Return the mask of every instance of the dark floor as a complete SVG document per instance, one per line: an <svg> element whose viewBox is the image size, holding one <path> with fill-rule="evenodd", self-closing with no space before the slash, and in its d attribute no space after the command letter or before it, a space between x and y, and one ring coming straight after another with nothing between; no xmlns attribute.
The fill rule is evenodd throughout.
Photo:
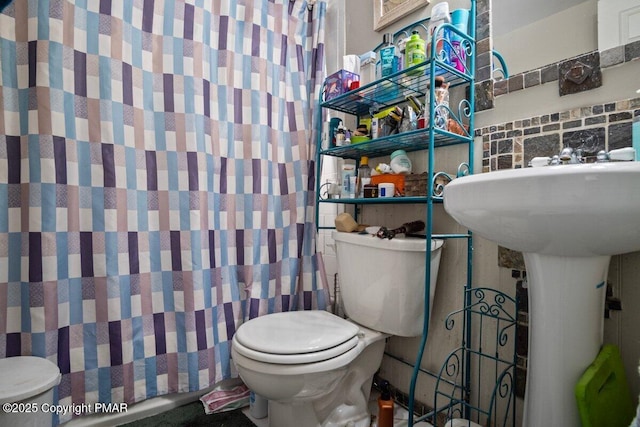
<svg viewBox="0 0 640 427"><path fill-rule="evenodd" d="M203 405L200 401L196 401L161 414L130 423L121 425L121 427L198 427L202 426L213 427L256 427L243 413L241 409L208 415L204 413Z"/></svg>

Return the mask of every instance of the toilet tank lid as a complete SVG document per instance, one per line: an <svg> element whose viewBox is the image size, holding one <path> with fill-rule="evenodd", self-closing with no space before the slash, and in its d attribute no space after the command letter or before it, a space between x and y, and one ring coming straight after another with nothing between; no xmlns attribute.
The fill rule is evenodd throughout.
<svg viewBox="0 0 640 427"><path fill-rule="evenodd" d="M352 233L332 231L332 240L339 242L343 242L355 245L380 249L402 251L413 252L417 251L426 252L426 242L425 238L417 237L407 237L403 235L399 235L391 239L382 239L370 234ZM435 251L443 245L444 241L437 239L432 239L431 244L431 250Z"/></svg>
<svg viewBox="0 0 640 427"><path fill-rule="evenodd" d="M28 356L17 356L3 359L0 359L0 403L16 402L36 396L50 389L59 384L61 377L60 370L55 364L48 360L40 357Z"/></svg>
<svg viewBox="0 0 640 427"><path fill-rule="evenodd" d="M359 328L354 324L326 311L314 310L310 311L292 311L271 314L252 319L240 326L236 332L235 337L242 345L253 350L266 353L283 355L290 354L305 354L323 351L341 344L353 338L359 332Z"/></svg>

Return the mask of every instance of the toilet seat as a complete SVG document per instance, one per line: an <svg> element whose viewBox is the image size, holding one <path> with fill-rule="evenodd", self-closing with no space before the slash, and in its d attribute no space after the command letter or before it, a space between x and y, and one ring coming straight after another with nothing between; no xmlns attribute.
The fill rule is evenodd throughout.
<svg viewBox="0 0 640 427"><path fill-rule="evenodd" d="M260 362L285 365L314 363L330 359L344 354L355 348L359 340L358 334L359 330L358 326L339 317L324 311L296 311L272 314L252 319L239 327L233 339L235 347L238 353L250 359Z"/></svg>
<svg viewBox="0 0 640 427"><path fill-rule="evenodd" d="M293 354L278 354L264 353L250 349L235 341L235 347L238 352L248 358L258 361L266 363L287 365L298 364L305 364L318 362L330 359L344 354L354 348L358 342L358 337L353 337L352 339L340 345L327 350L313 353Z"/></svg>

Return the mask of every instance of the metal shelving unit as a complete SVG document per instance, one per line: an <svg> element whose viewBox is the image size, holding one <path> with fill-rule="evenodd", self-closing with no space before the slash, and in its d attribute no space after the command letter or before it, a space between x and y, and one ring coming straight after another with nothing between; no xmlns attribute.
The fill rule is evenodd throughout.
<svg viewBox="0 0 640 427"><path fill-rule="evenodd" d="M465 289L466 306L449 314L445 321L445 327L450 331L456 326L456 317L463 317L463 328L470 329L472 323L478 327L480 333L472 339L465 337L461 345L450 352L437 375L432 411L420 419L429 419L435 427L443 426L437 414L442 414L445 419L461 419L469 420L481 425L500 426L515 426L516 420L515 400L516 374L516 357L515 342L517 338L517 300L501 292L490 288L476 287ZM484 397L476 390L480 384L494 384L488 397ZM471 375L476 389L472 392L470 379Z"/></svg>
<svg viewBox="0 0 640 427"><path fill-rule="evenodd" d="M447 107L449 116L465 130L463 136L431 126L425 128L383 137L361 143L321 149L321 128L318 132L317 169L317 182L320 186L321 160L324 155L359 161L361 156L376 157L387 155L400 148L408 152L424 151L428 157L426 196L412 197L337 199L321 199L318 191L316 203L334 203L358 205L383 204L426 204L426 239L467 239L467 274L465 286L465 307L472 307L472 237L470 232L465 234L433 234L433 205L442 203L442 189L435 179L444 176L450 180L454 178L444 172L435 172L434 150L440 147L463 144L468 146L468 158L459 169L457 176L473 172L473 152L475 85L474 73L476 56L475 51L475 32L476 0L470 0L469 26L472 34L466 35L450 24L444 24L435 29L434 38L446 31L458 35L466 55L466 70L462 72L451 66L442 52L436 52L436 43L431 43L431 51L428 60L387 77L368 84L320 104L319 118L323 116L321 109L328 109L359 117L365 117L390 107L406 102L406 97L411 95L424 99L429 88L435 88L436 76L443 76L451 89L461 85L467 89L467 98L462 100L455 111ZM425 257L425 303L426 311L420 345L413 367L408 406L410 427L427 416L414 420L415 390L429 330L430 307L431 245L427 245ZM463 376L454 387L464 399L470 394L470 365L472 352L463 351L461 363ZM394 43L399 37L408 37L415 28L427 34L428 19L423 19L397 31L393 36ZM461 309L464 316L463 342L471 343L471 325L473 310ZM428 107L429 123L434 123L436 108L432 102ZM466 413L461 416L469 416L471 406L464 406ZM452 50L453 46L446 39L444 43ZM433 91L428 99L435 99ZM315 223L319 224L317 214Z"/></svg>

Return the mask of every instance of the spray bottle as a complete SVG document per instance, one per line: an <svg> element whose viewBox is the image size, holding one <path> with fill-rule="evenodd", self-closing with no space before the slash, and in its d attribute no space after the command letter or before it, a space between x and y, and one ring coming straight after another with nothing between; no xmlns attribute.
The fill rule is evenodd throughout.
<svg viewBox="0 0 640 427"><path fill-rule="evenodd" d="M449 38L449 29L442 29L436 33L438 26L442 24L451 22L451 18L449 12L449 6L447 2L441 2L434 5L431 12L430 21L428 28L427 49L426 51L429 58L431 55L431 46L434 42L436 46L435 56L446 64L450 64L450 45L444 41Z"/></svg>

